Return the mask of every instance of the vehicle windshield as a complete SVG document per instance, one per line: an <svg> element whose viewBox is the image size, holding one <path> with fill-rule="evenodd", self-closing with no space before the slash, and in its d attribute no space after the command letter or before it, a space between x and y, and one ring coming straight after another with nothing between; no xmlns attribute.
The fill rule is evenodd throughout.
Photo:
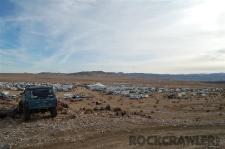
<svg viewBox="0 0 225 149"><path fill-rule="evenodd" d="M31 91L32 96L35 97L50 97L54 96L53 90L51 89L45 88L41 88L39 89L35 89Z"/></svg>

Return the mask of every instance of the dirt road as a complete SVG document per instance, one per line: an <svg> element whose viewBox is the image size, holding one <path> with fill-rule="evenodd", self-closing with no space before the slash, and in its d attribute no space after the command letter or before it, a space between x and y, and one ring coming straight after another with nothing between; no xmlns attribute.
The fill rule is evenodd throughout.
<svg viewBox="0 0 225 149"><path fill-rule="evenodd" d="M66 142L52 144L41 146L36 147L36 148L40 148L61 149L71 149L75 147L77 148L90 149L98 149L107 148L109 149L128 148L132 149L137 148L148 149L146 148L164 149L187 148L185 149L200 148L206 148L210 146L199 145L148 145L147 143L143 145L138 144L136 145L130 144L129 136L140 136L138 135L144 136L193 136L204 135L209 136L207 135L218 136L220 139L219 146L211 146L213 148L223 148L224 145L225 147L224 137L225 139L225 126L221 126L217 127L216 126L210 127L203 126L199 126L197 127L188 127L184 129L183 127L173 127L175 128L167 127L149 127L132 129L125 131L121 130L104 134L100 135L98 135L88 136L84 141L80 141L76 143L64 143Z"/></svg>

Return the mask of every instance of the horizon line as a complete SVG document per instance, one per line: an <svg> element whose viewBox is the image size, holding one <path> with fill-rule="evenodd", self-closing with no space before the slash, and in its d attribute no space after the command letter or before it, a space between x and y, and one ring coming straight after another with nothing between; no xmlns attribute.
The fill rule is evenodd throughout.
<svg viewBox="0 0 225 149"><path fill-rule="evenodd" d="M47 73L52 74L68 74L83 73L91 73L96 72L101 73L99 72L104 73L108 73L123 74L146 74L161 75L202 75L217 74L225 74L225 72L213 72L209 73L211 72L205 73L207 72L202 73L204 72L196 73L165 73L149 72L151 73L145 72L116 72L100 71L78 71L76 72L0 72L0 74L42 74L46 73L47 75Z"/></svg>

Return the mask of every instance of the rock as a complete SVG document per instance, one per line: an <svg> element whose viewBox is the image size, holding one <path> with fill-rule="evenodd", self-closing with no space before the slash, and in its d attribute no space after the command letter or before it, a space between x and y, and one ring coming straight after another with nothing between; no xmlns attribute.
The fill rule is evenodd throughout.
<svg viewBox="0 0 225 149"><path fill-rule="evenodd" d="M95 111L99 111L100 110L99 107L94 107L93 110Z"/></svg>
<svg viewBox="0 0 225 149"><path fill-rule="evenodd" d="M97 106L92 109L95 111L104 111L104 107L99 107Z"/></svg>
<svg viewBox="0 0 225 149"><path fill-rule="evenodd" d="M110 111L111 109L111 107L108 103L105 108L105 110Z"/></svg>
<svg viewBox="0 0 225 149"><path fill-rule="evenodd" d="M69 99L73 98L73 94L71 93L65 93L64 95L64 99Z"/></svg>
<svg viewBox="0 0 225 149"><path fill-rule="evenodd" d="M176 97L176 95L174 94L168 94L167 97L169 99L175 99Z"/></svg>
<svg viewBox="0 0 225 149"><path fill-rule="evenodd" d="M61 112L61 114L67 114L67 110L68 109L64 108L63 109Z"/></svg>
<svg viewBox="0 0 225 149"><path fill-rule="evenodd" d="M129 95L130 99L141 99L141 95L137 94L131 94Z"/></svg>
<svg viewBox="0 0 225 149"><path fill-rule="evenodd" d="M107 88L106 87L106 86L100 83L95 83L97 84L91 84L87 86L89 89L96 91L102 91Z"/></svg>
<svg viewBox="0 0 225 149"><path fill-rule="evenodd" d="M204 96L208 96L204 93L202 93L201 96L206 97Z"/></svg>
<svg viewBox="0 0 225 149"><path fill-rule="evenodd" d="M62 111L63 109L64 108L60 105L57 105L57 111Z"/></svg>
<svg viewBox="0 0 225 149"><path fill-rule="evenodd" d="M69 108L68 104L65 103L59 100L57 102L57 109L58 111L62 111L64 108L67 109Z"/></svg>
<svg viewBox="0 0 225 149"><path fill-rule="evenodd" d="M114 109L113 107L113 112L119 112L123 110L119 107L115 107Z"/></svg>
<svg viewBox="0 0 225 149"><path fill-rule="evenodd" d="M98 101L94 103L97 105L101 105L102 103Z"/></svg>
<svg viewBox="0 0 225 149"><path fill-rule="evenodd" d="M143 95L143 98L148 98L150 96L148 95Z"/></svg>
<svg viewBox="0 0 225 149"><path fill-rule="evenodd" d="M126 111L122 111L121 115L123 116L127 114L127 112Z"/></svg>
<svg viewBox="0 0 225 149"><path fill-rule="evenodd" d="M151 119L153 118L149 115L146 115L146 118Z"/></svg>
<svg viewBox="0 0 225 149"><path fill-rule="evenodd" d="M126 111L118 111L114 113L116 114L114 115L119 116L125 116L127 114Z"/></svg>
<svg viewBox="0 0 225 149"><path fill-rule="evenodd" d="M93 109L86 109L84 112L84 114L92 114L93 113Z"/></svg>
<svg viewBox="0 0 225 149"><path fill-rule="evenodd" d="M99 111L100 109L100 111L104 111L104 107L100 107Z"/></svg>

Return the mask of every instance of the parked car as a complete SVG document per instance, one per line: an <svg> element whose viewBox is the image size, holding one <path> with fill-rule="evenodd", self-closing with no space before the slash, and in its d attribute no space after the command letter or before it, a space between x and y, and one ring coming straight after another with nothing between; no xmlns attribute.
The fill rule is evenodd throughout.
<svg viewBox="0 0 225 149"><path fill-rule="evenodd" d="M49 111L52 117L56 117L57 115L57 108L56 110L57 104L57 99L54 93L53 88L54 87L44 86L27 86L24 91L21 95L21 100L19 103L19 112L23 114L24 121L25 120L29 120L32 113L40 112L44 112Z"/></svg>

